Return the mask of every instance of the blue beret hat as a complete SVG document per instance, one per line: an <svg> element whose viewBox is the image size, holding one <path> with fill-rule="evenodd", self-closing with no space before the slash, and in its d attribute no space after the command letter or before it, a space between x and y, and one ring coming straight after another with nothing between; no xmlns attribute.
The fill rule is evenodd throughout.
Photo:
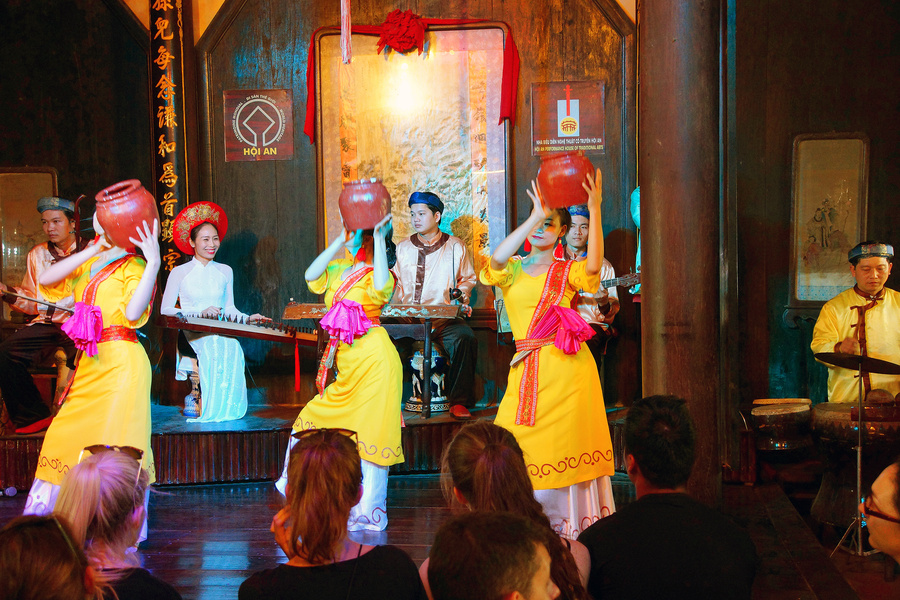
<svg viewBox="0 0 900 600"><path fill-rule="evenodd" d="M579 204L572 206L568 207L568 211L571 216L581 216L590 219L590 214L588 208L586 204Z"/></svg>
<svg viewBox="0 0 900 600"><path fill-rule="evenodd" d="M894 252L892 245L881 243L860 243L848 252L848 260L851 262L856 259L860 259L874 257L878 257L893 258Z"/></svg>
<svg viewBox="0 0 900 600"><path fill-rule="evenodd" d="M47 210L61 210L75 213L75 203L70 200L58 197L42 197L37 204L37 208L38 212L42 213Z"/></svg>
<svg viewBox="0 0 900 600"><path fill-rule="evenodd" d="M438 212L444 213L444 204L437 195L431 192L420 192L418 191L411 194L409 198L408 204L410 207L414 204L425 204L433 208Z"/></svg>

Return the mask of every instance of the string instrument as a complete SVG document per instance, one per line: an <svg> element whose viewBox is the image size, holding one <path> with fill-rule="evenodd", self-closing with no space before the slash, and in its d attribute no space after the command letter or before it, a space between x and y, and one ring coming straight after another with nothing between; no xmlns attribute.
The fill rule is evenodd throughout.
<svg viewBox="0 0 900 600"><path fill-rule="evenodd" d="M432 305L414 304L387 304L382 307L381 320L394 318L429 319L450 319L460 316L460 306L439 304ZM320 303L302 303L290 302L284 310L281 318L285 320L314 319L321 319L327 311L327 307Z"/></svg>
<svg viewBox="0 0 900 600"><path fill-rule="evenodd" d="M314 329L293 327L270 321L266 321L259 323L250 323L243 320L225 317L209 318L193 315L173 316L160 315L159 325L168 328L236 337L243 337L287 344L297 344L307 346L317 346L317 335Z"/></svg>

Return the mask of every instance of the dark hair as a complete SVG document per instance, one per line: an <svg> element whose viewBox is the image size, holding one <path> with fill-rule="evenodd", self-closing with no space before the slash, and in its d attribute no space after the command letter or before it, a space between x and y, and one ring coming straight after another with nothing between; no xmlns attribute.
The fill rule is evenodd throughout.
<svg viewBox="0 0 900 600"><path fill-rule="evenodd" d="M566 208L558 208L553 210L550 216L553 217L558 217L560 228L565 227L567 232L571 226L572 220L571 215ZM564 236L564 232L560 234Z"/></svg>
<svg viewBox="0 0 900 600"><path fill-rule="evenodd" d="M850 252L851 253L855 250L860 247L872 245L882 245L885 243L875 240L866 240L856 245ZM855 267L856 267L863 256L857 256L849 260L850 264ZM884 256L888 264L892 264L893 256Z"/></svg>
<svg viewBox="0 0 900 600"><path fill-rule="evenodd" d="M624 441L626 454L632 454L642 474L653 486L665 489L674 489L685 484L690 476L694 460L695 429L685 400L671 395L655 395L638 400L629 408L625 423Z"/></svg>
<svg viewBox="0 0 900 600"><path fill-rule="evenodd" d="M387 265L389 269L393 268L396 263L396 245L393 241L393 227L389 226L385 231L385 239L386 249ZM374 229L363 230L363 244L367 243L367 238L371 239L374 243Z"/></svg>
<svg viewBox="0 0 900 600"><path fill-rule="evenodd" d="M511 432L489 421L480 420L464 426L456 433L443 454L441 467L443 492L451 505L458 508L458 501L452 491L454 487L462 494L471 509L477 511L508 511L523 516L543 530L547 535L546 545L551 558L551 576L561 591L561 599L586 599L587 595L572 555L554 530L540 503L536 500L525 462L523 452Z"/></svg>
<svg viewBox="0 0 900 600"><path fill-rule="evenodd" d="M518 591L526 597L531 595L531 582L538 568L537 545L546 545L544 532L528 519L511 513L497 512L474 512L456 515L443 524L437 532L429 555L428 580L434 600L469 600L473 599L498 600L511 592Z"/></svg>
<svg viewBox="0 0 900 600"><path fill-rule="evenodd" d="M193 227L190 231L190 240L196 242L196 238L199 233L199 229L205 225L211 225L215 230L218 235L218 229L211 221L205 221Z"/></svg>
<svg viewBox="0 0 900 600"><path fill-rule="evenodd" d="M356 444L350 437L334 430L322 430L301 437L290 452L288 475L287 504L293 517L292 537L295 553L313 564L323 564L335 560L335 547L347 536L347 523L352 507L357 504L362 477L360 457Z"/></svg>
<svg viewBox="0 0 900 600"><path fill-rule="evenodd" d="M89 562L80 546L73 542L71 531L63 519L51 516L21 516L10 521L0 531L0 598L15 598L21 600L68 600L99 596L98 590L87 589L85 575Z"/></svg>

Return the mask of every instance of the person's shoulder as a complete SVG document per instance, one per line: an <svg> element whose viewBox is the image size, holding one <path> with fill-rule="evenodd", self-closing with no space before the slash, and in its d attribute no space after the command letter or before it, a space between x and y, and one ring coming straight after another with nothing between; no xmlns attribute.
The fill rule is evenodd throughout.
<svg viewBox="0 0 900 600"><path fill-rule="evenodd" d="M405 238L396 244L396 245L398 249L411 247L414 245L413 244L411 240L411 236Z"/></svg>
<svg viewBox="0 0 900 600"><path fill-rule="evenodd" d="M34 254L41 253L49 253L49 241L46 241L39 243L34 246L30 249L29 254L36 253Z"/></svg>
<svg viewBox="0 0 900 600"><path fill-rule="evenodd" d="M172 600L181 600L182 596L172 585L158 578L142 567L130 570L123 578L114 583L112 587L121 598L147 599Z"/></svg>
<svg viewBox="0 0 900 600"><path fill-rule="evenodd" d="M418 569L410 556L403 550L395 546L387 545L381 545L374 548L362 556L360 560L366 559L368 573L379 573L379 581L377 585L389 586L394 598L424 598L424 593Z"/></svg>
<svg viewBox="0 0 900 600"><path fill-rule="evenodd" d="M389 545L381 545L371 548L373 549L362 556L367 556L374 560L387 561L407 562L412 565L415 566L410 556L403 550L397 546Z"/></svg>
<svg viewBox="0 0 900 600"><path fill-rule="evenodd" d="M465 242L460 238L451 234L448 234L447 244L451 244L465 248L466 246Z"/></svg>

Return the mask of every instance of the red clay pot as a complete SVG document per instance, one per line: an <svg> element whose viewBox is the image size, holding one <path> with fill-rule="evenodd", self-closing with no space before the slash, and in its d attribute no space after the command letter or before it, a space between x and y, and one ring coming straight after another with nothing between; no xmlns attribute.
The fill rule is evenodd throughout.
<svg viewBox="0 0 900 600"><path fill-rule="evenodd" d="M588 197L581 184L586 182L586 175L594 173L594 165L579 151L569 151L569 152L549 154L542 157L542 162L537 177L537 181L545 204L551 208L561 208L586 203Z"/></svg>
<svg viewBox="0 0 900 600"><path fill-rule="evenodd" d="M391 198L386 188L380 180L373 178L369 180L352 181L345 184L339 198L339 206L345 227L349 231L354 231L360 229L373 229L391 210Z"/></svg>
<svg viewBox="0 0 900 600"><path fill-rule="evenodd" d="M141 184L137 179L120 182L106 188L95 195L96 203L97 219L111 241L120 248L127 248L134 245L128 238L138 238L137 229L145 221L152 227L153 221L159 219L158 211L155 199Z"/></svg>

